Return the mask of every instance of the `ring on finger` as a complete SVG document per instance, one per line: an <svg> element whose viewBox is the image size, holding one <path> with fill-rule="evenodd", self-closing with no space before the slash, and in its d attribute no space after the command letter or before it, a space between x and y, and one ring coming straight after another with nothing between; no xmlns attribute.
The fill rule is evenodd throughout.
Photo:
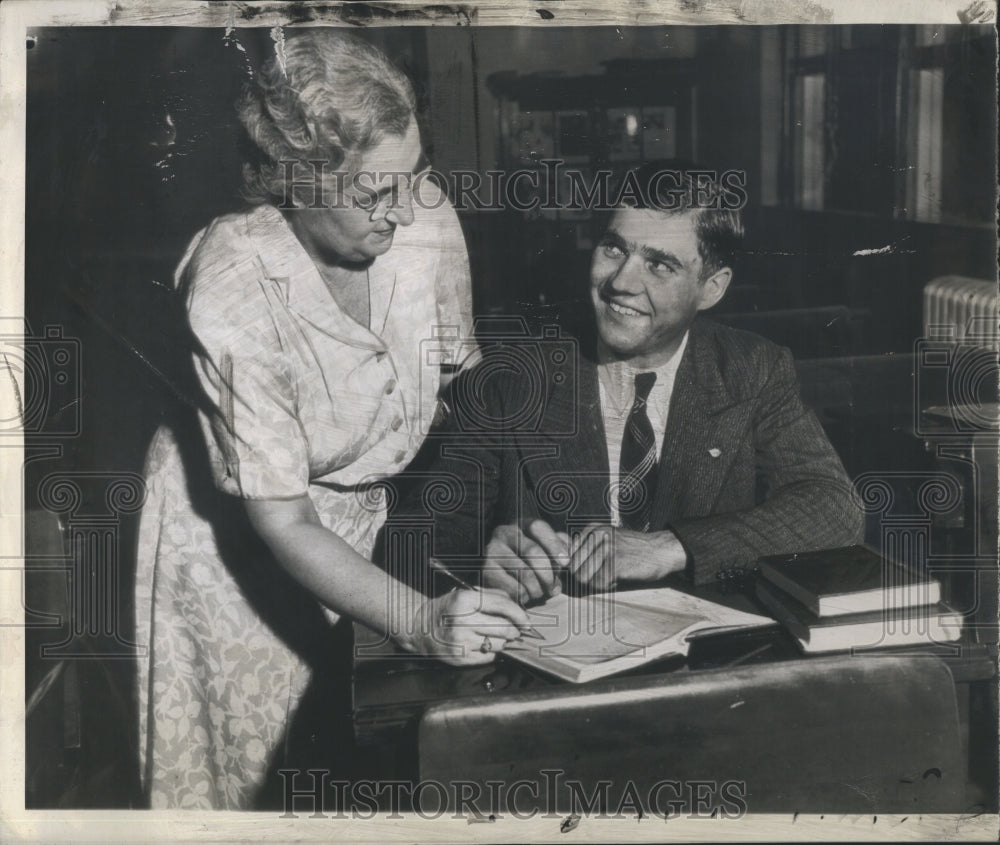
<svg viewBox="0 0 1000 845"><path fill-rule="evenodd" d="M491 652L493 648L492 642L489 636L484 636L483 641L479 648L480 652L486 654Z"/></svg>

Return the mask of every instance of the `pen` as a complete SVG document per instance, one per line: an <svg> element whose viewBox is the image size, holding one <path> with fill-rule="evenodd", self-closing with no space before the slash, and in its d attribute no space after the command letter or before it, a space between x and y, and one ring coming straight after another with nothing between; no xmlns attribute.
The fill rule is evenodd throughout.
<svg viewBox="0 0 1000 845"><path fill-rule="evenodd" d="M478 591L481 588L470 584L460 577L438 560L432 557L428 559L431 567L447 576L458 586L465 589L474 590ZM537 639L544 639L544 636L537 631L534 627L530 626L526 628L520 628L522 636Z"/></svg>

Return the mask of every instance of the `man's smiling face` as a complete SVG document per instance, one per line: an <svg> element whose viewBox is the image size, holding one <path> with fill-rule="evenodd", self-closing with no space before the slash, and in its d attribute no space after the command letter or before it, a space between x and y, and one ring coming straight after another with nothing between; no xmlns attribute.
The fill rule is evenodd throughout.
<svg viewBox="0 0 1000 845"><path fill-rule="evenodd" d="M703 263L699 254L694 212L668 214L657 210L620 208L614 214L608 229L595 250L591 267L591 293L600 338L609 352L642 368L652 368L666 362L675 351L697 312L713 305L722 298L731 277L730 268L722 268L702 280Z"/></svg>

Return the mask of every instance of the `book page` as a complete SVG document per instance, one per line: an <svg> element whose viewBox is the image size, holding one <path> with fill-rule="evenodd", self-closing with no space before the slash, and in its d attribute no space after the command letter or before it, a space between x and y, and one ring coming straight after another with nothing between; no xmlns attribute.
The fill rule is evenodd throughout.
<svg viewBox="0 0 1000 845"><path fill-rule="evenodd" d="M699 630L714 630L773 624L770 618L740 611L669 588L659 588L575 597L563 593L528 611L529 618L542 639L526 638L516 647L518 651L534 650L539 658L552 657L568 658L580 664L594 664L634 653L638 657L645 657L648 648L656 646L655 656L671 653L686 654L688 637ZM668 647L668 640L677 640Z"/></svg>
<svg viewBox="0 0 1000 845"><path fill-rule="evenodd" d="M576 597L561 594L550 599L544 604L527 612L541 639L525 638L519 645L519 650L535 650L540 658L553 657L568 658L581 664L598 663L633 653L643 657L646 648L678 636L701 620L700 615L684 612L655 610L651 607L641 607L616 599L615 593ZM676 649L680 653L687 651L680 637Z"/></svg>
<svg viewBox="0 0 1000 845"><path fill-rule="evenodd" d="M617 605L653 610L658 613L676 616L683 614L695 617L698 623L697 630L707 632L734 628L762 626L774 623L769 617L734 609L722 604L688 594L672 588L659 588L619 592L617 598Z"/></svg>

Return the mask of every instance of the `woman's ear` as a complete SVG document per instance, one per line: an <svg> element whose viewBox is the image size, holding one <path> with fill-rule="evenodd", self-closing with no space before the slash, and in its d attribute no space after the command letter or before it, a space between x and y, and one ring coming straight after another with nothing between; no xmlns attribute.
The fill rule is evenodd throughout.
<svg viewBox="0 0 1000 845"><path fill-rule="evenodd" d="M706 310L717 304L724 297L732 278L732 270L728 267L723 267L712 274L701 283L701 292L698 310Z"/></svg>

